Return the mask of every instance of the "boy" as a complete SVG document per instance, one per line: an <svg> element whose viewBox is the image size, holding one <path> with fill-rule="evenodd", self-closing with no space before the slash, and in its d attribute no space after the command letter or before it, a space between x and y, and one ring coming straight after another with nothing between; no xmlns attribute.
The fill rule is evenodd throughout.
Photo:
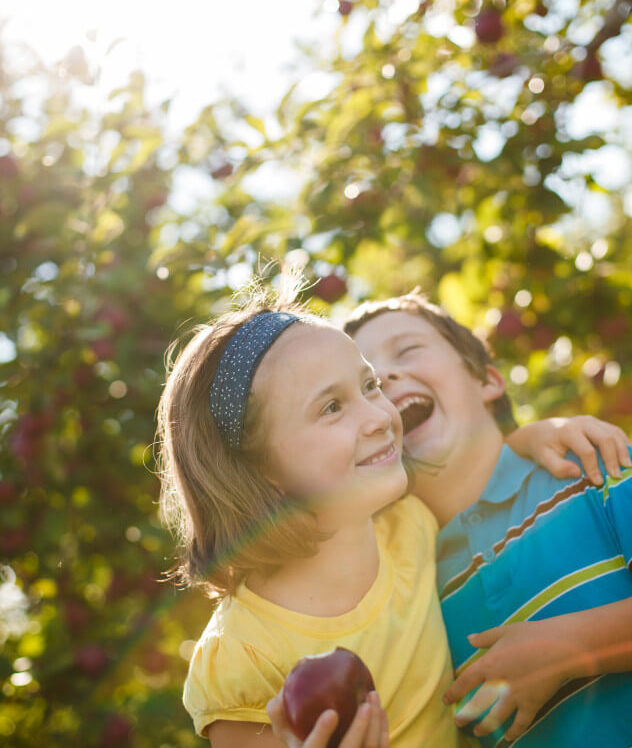
<svg viewBox="0 0 632 748"><path fill-rule="evenodd" d="M442 311L415 294L361 306L344 326L379 374L385 394L396 404L404 420L405 446L413 461L413 490L433 511L441 528L437 542L438 587L457 677L445 697L451 702L483 684L456 718L463 725L484 715L474 731L486 746L603 746L625 748L632 746L632 672L632 640L632 469L598 487L580 476L560 479L515 454L503 441L503 432L512 428L511 408L504 391L504 382L479 340ZM609 466L615 454L623 465L630 466L629 454L619 454L613 442L604 455ZM589 420L589 438L596 442L601 424ZM588 442L575 450L579 455L592 448Z"/></svg>

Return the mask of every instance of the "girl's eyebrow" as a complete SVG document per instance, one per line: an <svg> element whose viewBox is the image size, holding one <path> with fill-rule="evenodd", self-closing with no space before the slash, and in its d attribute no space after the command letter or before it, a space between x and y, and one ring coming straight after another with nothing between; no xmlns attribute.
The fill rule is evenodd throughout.
<svg viewBox="0 0 632 748"><path fill-rule="evenodd" d="M328 396L332 395L341 388L340 382L335 381L330 383L316 393L308 402L308 406L318 402ZM369 375L373 377L376 376L374 368L368 364L364 364L360 370L360 375Z"/></svg>

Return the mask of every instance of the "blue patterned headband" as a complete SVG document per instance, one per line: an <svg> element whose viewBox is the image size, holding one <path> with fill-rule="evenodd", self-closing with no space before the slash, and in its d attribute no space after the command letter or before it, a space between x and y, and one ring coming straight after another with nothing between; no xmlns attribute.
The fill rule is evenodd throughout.
<svg viewBox="0 0 632 748"><path fill-rule="evenodd" d="M302 318L295 315L279 312L264 312L252 318L238 329L227 345L221 357L210 388L209 400L211 412L224 439L229 446L239 450L247 399L255 372L266 352L281 333L289 326Z"/></svg>

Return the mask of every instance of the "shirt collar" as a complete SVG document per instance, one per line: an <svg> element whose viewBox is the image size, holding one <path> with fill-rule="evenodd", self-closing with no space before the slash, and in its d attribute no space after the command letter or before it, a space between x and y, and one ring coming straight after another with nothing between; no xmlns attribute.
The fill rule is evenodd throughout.
<svg viewBox="0 0 632 748"><path fill-rule="evenodd" d="M517 493L527 478L536 467L534 463L519 456L510 449L507 445L503 445L496 467L480 497L479 501L497 504L506 500Z"/></svg>

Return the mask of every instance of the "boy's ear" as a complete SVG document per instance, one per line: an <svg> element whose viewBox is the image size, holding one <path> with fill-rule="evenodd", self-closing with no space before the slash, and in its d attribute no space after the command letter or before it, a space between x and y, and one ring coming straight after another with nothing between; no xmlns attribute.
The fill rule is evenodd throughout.
<svg viewBox="0 0 632 748"><path fill-rule="evenodd" d="M501 373L492 365L486 365L486 372L487 380L483 386L483 399L484 403L488 404L500 398L505 392L505 380Z"/></svg>

